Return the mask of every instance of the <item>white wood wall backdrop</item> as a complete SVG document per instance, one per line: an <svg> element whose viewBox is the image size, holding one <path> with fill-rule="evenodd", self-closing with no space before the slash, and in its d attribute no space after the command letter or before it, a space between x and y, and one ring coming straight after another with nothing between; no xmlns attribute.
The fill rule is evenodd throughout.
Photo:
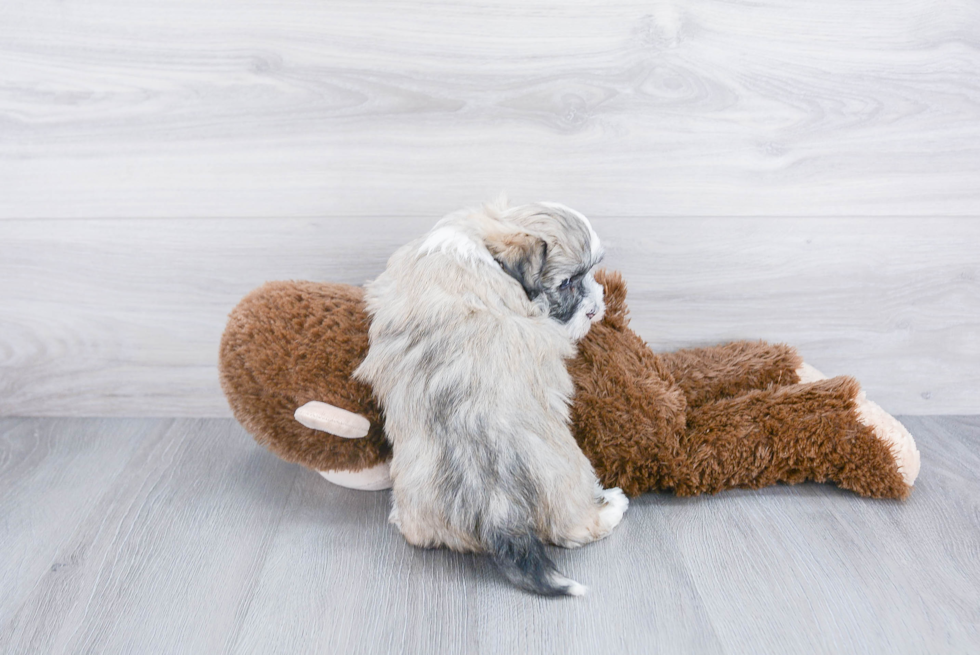
<svg viewBox="0 0 980 655"><path fill-rule="evenodd" d="M610 245L609 264L625 271L631 284L635 327L658 348L752 336L789 341L829 373L852 372L893 413L980 412L980 113L980 3L955 0L940 5L922 0L727 2L716 0L629 2L257 2L9 2L0 10L0 415L227 415L214 364L225 316L241 295L268 278L363 281L377 273L394 247L425 229L439 214L507 189L516 200L558 199L591 214Z"/></svg>
<svg viewBox="0 0 980 655"><path fill-rule="evenodd" d="M591 214L643 216L712 215L977 215L980 211L980 4L973 0L826 0L761 0L757 2L694 0L364 2L359 0L112 1L5 0L0 25L0 109L2 138L0 216L44 218L433 215L504 189L518 196L558 198Z"/></svg>

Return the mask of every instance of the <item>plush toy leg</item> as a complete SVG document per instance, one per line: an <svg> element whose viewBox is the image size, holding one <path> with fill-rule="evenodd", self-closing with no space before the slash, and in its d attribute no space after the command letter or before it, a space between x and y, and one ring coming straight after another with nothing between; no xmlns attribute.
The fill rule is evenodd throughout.
<svg viewBox="0 0 980 655"><path fill-rule="evenodd" d="M310 401L296 410L294 417L300 423L309 428L348 439L358 439L366 437L370 430L370 421L365 417L320 401ZM391 488L390 467L386 461L375 466L357 471L339 470L319 470L320 475L333 484L357 490L382 490Z"/></svg>
<svg viewBox="0 0 980 655"><path fill-rule="evenodd" d="M912 486L920 468L920 456L912 436L900 422L872 401L868 400L863 389L859 394L857 400L858 419L863 424L874 428L877 436L888 444L890 449L895 456L899 469L907 485ZM828 377L812 366L804 362L797 371L801 382L810 382L828 379Z"/></svg>
<svg viewBox="0 0 980 655"><path fill-rule="evenodd" d="M704 404L689 411L686 431L682 437L669 479L662 480L680 495L711 493L734 487L759 488L781 482L828 481L866 496L882 498L906 498L914 478L911 464L900 460L901 453L866 420L859 384L853 378L839 377L808 383L753 391L741 396Z"/></svg>
<svg viewBox="0 0 980 655"><path fill-rule="evenodd" d="M344 471L319 471L320 475L333 484L357 490L373 491L390 489L392 485L388 463L383 463L373 467L356 472Z"/></svg>
<svg viewBox="0 0 980 655"><path fill-rule="evenodd" d="M722 398L734 397L750 391L794 384L800 381L798 371L803 364L802 359L795 349L785 344L769 344L765 342L738 341L712 347L686 349L659 355L684 394L690 408Z"/></svg>

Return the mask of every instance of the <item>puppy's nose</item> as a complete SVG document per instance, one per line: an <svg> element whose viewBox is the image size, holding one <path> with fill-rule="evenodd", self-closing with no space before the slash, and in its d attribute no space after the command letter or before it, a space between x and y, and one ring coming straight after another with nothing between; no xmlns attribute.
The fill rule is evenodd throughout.
<svg viewBox="0 0 980 655"><path fill-rule="evenodd" d="M593 309L589 311L586 315L588 319L592 319L596 314L598 309L594 308Z"/></svg>

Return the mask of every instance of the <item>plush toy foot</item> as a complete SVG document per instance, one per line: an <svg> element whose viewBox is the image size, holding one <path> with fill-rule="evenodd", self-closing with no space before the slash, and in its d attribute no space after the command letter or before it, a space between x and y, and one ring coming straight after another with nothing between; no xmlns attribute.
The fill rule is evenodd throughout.
<svg viewBox="0 0 980 655"><path fill-rule="evenodd" d="M895 460L896 464L905 484L911 487L917 477L920 467L920 456L912 436L900 422L875 403L867 399L863 389L855 400L858 419L862 424L873 428L876 436L887 445ZM814 382L828 378L805 361L796 372L800 379L800 383Z"/></svg>
<svg viewBox="0 0 980 655"><path fill-rule="evenodd" d="M804 362L800 366L796 371L796 373L799 378L799 383L808 383L828 379L828 377L812 366Z"/></svg>
<svg viewBox="0 0 980 655"><path fill-rule="evenodd" d="M894 457L899 471L905 483L911 488L920 470L920 456L912 436L900 422L882 409L879 405L867 399L863 389L856 400L858 419L861 423L874 429L876 436L887 444Z"/></svg>
<svg viewBox="0 0 980 655"><path fill-rule="evenodd" d="M629 504L629 500L619 487L605 489L597 485L597 493L596 498L598 510L586 523L573 527L568 534L563 535L554 542L558 546L571 549L577 548L604 538L610 534L621 522Z"/></svg>
<svg viewBox="0 0 980 655"><path fill-rule="evenodd" d="M318 471L324 478L334 484L356 490L373 491L390 489L392 485L388 463L383 463L376 466L356 472L346 471Z"/></svg>
<svg viewBox="0 0 980 655"><path fill-rule="evenodd" d="M323 402L311 401L297 409L294 414L295 419L305 427L349 439L359 439L368 435L370 428L370 421L362 416ZM335 470L318 470L324 478L334 484L352 489L371 491L389 489L392 485L388 463L382 463L373 467L357 471Z"/></svg>

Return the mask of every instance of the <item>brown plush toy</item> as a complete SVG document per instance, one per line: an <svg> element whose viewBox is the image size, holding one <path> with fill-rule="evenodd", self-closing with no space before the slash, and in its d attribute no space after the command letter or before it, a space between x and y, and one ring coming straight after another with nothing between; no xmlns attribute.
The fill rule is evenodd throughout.
<svg viewBox="0 0 980 655"><path fill-rule="evenodd" d="M596 278L605 288L606 314L580 343L577 357L568 363L576 388L572 409L573 433L605 487L617 486L634 496L650 490L670 490L681 495L712 493L734 487L757 488L781 482L828 481L867 497L907 498L919 468L919 456L912 437L898 421L866 399L857 382L849 377L826 378L803 361L792 347L758 342L740 342L657 355L628 327L625 283L618 273L598 272ZM313 468L335 483L359 489L389 488L387 465L391 453L383 435L383 419L368 387L349 378L368 350L368 323L359 286L305 282L271 282L250 293L232 312L220 346L220 381L236 417L257 440L283 458Z"/></svg>

